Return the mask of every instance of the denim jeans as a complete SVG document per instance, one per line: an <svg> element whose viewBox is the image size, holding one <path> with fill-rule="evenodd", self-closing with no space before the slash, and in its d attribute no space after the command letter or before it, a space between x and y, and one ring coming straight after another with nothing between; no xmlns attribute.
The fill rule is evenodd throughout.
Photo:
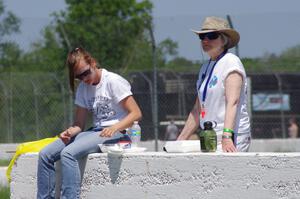
<svg viewBox="0 0 300 199"><path fill-rule="evenodd" d="M78 160L86 156L91 153L101 152L98 144L107 143L116 143L121 139L119 138L129 137L120 133L115 133L112 138L100 137L99 132L91 131L85 131L87 132L82 132L75 137L71 139L70 143L66 145L59 139L50 144L40 151L39 156L38 162L37 183L37 199L51 198L55 198L55 168L54 163L59 160L61 160L61 172L62 177L61 198L64 199L75 199L80 198L80 193L81 177L79 165Z"/></svg>

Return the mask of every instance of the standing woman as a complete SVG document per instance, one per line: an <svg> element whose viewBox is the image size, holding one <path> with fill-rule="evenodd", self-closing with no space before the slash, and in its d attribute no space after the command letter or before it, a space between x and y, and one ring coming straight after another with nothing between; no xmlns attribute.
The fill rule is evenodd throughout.
<svg viewBox="0 0 300 199"><path fill-rule="evenodd" d="M69 68L69 77L71 89L74 90L74 78L81 80L77 89L75 102L76 106L75 121L72 126L60 133L60 139L47 146L39 153L37 181L38 190L37 195L38 199L55 197L55 170L54 163L61 159L62 171L62 177L61 198L69 198L71 199L80 198L80 192L81 178L78 160L86 156L91 153L100 152L98 145L105 142L116 143L122 138L127 137L121 131L131 126L133 122L141 118L141 112L137 104L132 95L131 87L128 81L116 74L99 67L95 59L86 51L82 48L76 48L68 54L67 60L67 64ZM94 129L87 131L84 130L88 112L92 112L93 118Z"/></svg>
<svg viewBox="0 0 300 199"><path fill-rule="evenodd" d="M250 122L247 110L247 82L245 70L239 58L227 50L238 44L240 38L239 33L235 30L230 28L228 22L222 18L214 17L207 17L204 21L201 30L197 31L192 30L199 36L203 50L210 58L209 62L203 64L200 70L196 86L198 97L192 110L189 115L181 134L179 135L178 140L183 140L188 139L191 134L195 132L200 125L203 130L205 121L212 121L216 122L217 142L217 151L232 152L248 152L250 144Z"/></svg>

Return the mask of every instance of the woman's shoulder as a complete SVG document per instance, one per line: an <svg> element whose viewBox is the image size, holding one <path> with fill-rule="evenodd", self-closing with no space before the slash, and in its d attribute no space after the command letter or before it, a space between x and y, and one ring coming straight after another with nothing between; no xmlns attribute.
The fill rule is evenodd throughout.
<svg viewBox="0 0 300 199"><path fill-rule="evenodd" d="M116 73L103 68L102 67L102 72L103 70L102 75L105 76L107 78L115 78L119 76L121 76Z"/></svg>
<svg viewBox="0 0 300 199"><path fill-rule="evenodd" d="M105 78L109 80L113 80L124 79L125 81L125 78L118 74L114 72L109 71L105 69L103 69L104 73L103 73Z"/></svg>
<svg viewBox="0 0 300 199"><path fill-rule="evenodd" d="M226 65L230 65L232 66L239 67L243 68L243 65L239 57L232 53L227 53L224 57L224 63L226 63Z"/></svg>
<svg viewBox="0 0 300 199"><path fill-rule="evenodd" d="M235 54L228 52L230 53L226 53L224 57L226 60L239 61L240 61L240 58L236 55Z"/></svg>

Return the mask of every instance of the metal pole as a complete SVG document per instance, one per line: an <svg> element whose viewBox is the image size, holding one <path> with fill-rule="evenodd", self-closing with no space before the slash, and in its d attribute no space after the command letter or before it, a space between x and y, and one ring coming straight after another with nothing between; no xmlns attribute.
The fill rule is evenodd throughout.
<svg viewBox="0 0 300 199"><path fill-rule="evenodd" d="M232 21L230 15L225 16L227 17L227 22L228 20L229 26L233 29L234 29L233 26ZM235 47L235 52L238 57L239 55L239 47L237 43Z"/></svg>
<svg viewBox="0 0 300 199"><path fill-rule="evenodd" d="M142 77L142 78L146 80L149 85L150 94L151 108L153 109L154 105L154 101L153 98L154 100L153 92L154 94L153 90L153 86L151 81L144 73L140 72L138 72ZM152 120L154 121L155 118L153 117L154 115L152 114Z"/></svg>
<svg viewBox="0 0 300 199"><path fill-rule="evenodd" d="M9 122L10 126L10 130L11 134L10 132L8 139L10 143L12 143L14 138L13 133L13 98L12 83L13 85L12 78L12 73L10 68L9 77L9 111L10 115L9 118L10 124Z"/></svg>
<svg viewBox="0 0 300 199"><path fill-rule="evenodd" d="M67 34L60 20L58 19L57 18L57 22L60 30L67 45L69 52L72 48L71 43Z"/></svg>
<svg viewBox="0 0 300 199"><path fill-rule="evenodd" d="M10 123L9 118L9 106L7 101L8 95L9 95L3 82L1 81L0 80L0 84L3 89L4 97L4 104L3 108L7 109L6 110L6 115L5 119L6 117L7 133L6 141L9 142L10 132L9 123L10 125L9 121Z"/></svg>
<svg viewBox="0 0 300 199"><path fill-rule="evenodd" d="M60 30L67 45L69 51L73 50L72 49L72 45L67 34L63 25L60 19L57 19L57 22ZM73 122L74 117L73 114L73 92L71 91L69 91L69 107L70 111L69 116L69 124L72 124Z"/></svg>
<svg viewBox="0 0 300 199"><path fill-rule="evenodd" d="M283 104L283 99L282 84L281 78L279 74L277 73L275 73L275 76L277 80L278 84L278 90L281 98L280 105L281 103L280 109L281 125L282 134L282 138L286 138L286 134L285 121L284 117Z"/></svg>
<svg viewBox="0 0 300 199"><path fill-rule="evenodd" d="M61 89L62 95L63 107L64 119L64 123L63 128L66 128L66 126L71 124L72 123L68 124L67 121L67 111L65 99L66 97L65 90L63 85L59 80L56 75L57 74L50 74L56 81L59 85Z"/></svg>
<svg viewBox="0 0 300 199"><path fill-rule="evenodd" d="M150 34L152 46L152 55L153 73L153 112L153 116L154 120L153 121L154 128L155 142L155 151L158 151L158 111L157 92L157 77L156 54L156 45L153 31L151 22L149 22L148 26Z"/></svg>
<svg viewBox="0 0 300 199"><path fill-rule="evenodd" d="M34 102L35 116L35 120L36 134L36 138L39 139L40 139L40 132L39 123L38 108L38 102L37 98L38 94L37 89L31 78L29 78L32 86L33 88L34 98Z"/></svg>

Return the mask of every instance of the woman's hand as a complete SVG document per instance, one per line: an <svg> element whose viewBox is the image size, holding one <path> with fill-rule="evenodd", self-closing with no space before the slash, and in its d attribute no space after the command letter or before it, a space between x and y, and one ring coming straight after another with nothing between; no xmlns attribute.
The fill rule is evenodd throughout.
<svg viewBox="0 0 300 199"><path fill-rule="evenodd" d="M102 128L104 129L100 132L99 136L104 137L112 137L117 130L112 126L110 127Z"/></svg>
<svg viewBox="0 0 300 199"><path fill-rule="evenodd" d="M223 138L222 141L222 148L223 152L237 152L237 150L233 143L232 139L230 138Z"/></svg>
<svg viewBox="0 0 300 199"><path fill-rule="evenodd" d="M59 136L62 141L66 144L68 144L70 142L72 135L70 131L70 129L66 129L68 130L63 131Z"/></svg>

